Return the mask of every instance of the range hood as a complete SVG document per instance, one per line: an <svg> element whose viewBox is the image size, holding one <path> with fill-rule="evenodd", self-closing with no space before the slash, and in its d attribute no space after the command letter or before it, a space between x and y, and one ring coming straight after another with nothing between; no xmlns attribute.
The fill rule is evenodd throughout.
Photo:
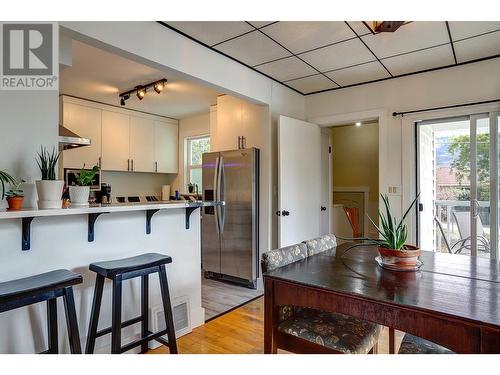
<svg viewBox="0 0 500 375"><path fill-rule="evenodd" d="M59 125L59 145L60 149L64 150L71 149L79 147L88 146L91 144L91 140L87 138L83 138L61 125Z"/></svg>

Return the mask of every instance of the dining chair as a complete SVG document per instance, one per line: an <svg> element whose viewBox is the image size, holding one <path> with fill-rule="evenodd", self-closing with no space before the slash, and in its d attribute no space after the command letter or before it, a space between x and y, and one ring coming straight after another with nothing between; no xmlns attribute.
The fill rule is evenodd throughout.
<svg viewBox="0 0 500 375"><path fill-rule="evenodd" d="M471 249L471 220L469 211L453 211L453 215L457 224L458 229L460 237L459 244L460 242L460 247L458 253L463 249ZM477 216L477 232L477 250L485 252L490 252L490 244L488 239L483 235L485 234L483 225L480 216Z"/></svg>
<svg viewBox="0 0 500 375"><path fill-rule="evenodd" d="M290 352L299 353L360 354L377 354L377 343L382 329L380 325L357 319L346 315L322 311L314 308L294 306L279 306L278 318L277 347ZM331 235L282 248L269 251L263 254L261 263L263 272L269 272L306 259L312 254L318 254L336 246L335 236Z"/></svg>
<svg viewBox="0 0 500 375"><path fill-rule="evenodd" d="M416 336L409 334L405 334L398 352L398 354L455 354L454 352L444 347L432 342Z"/></svg>

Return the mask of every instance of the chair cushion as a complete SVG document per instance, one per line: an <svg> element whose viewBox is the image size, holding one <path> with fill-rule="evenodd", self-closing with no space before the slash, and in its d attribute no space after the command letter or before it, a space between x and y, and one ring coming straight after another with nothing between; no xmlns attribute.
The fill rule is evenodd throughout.
<svg viewBox="0 0 500 375"><path fill-rule="evenodd" d="M297 310L290 318L282 322L278 326L278 330L332 349L339 352L347 354L365 354L369 352L377 342L382 328L380 325L356 319L352 317L341 314L330 313L310 308L303 308Z"/></svg>
<svg viewBox="0 0 500 375"><path fill-rule="evenodd" d="M419 337L408 334L405 334L398 352L400 354L455 354L450 350L437 344Z"/></svg>
<svg viewBox="0 0 500 375"><path fill-rule="evenodd" d="M325 251L333 248L337 246L336 237L332 234L328 234L323 236L310 240L304 242L307 247L308 257Z"/></svg>
<svg viewBox="0 0 500 375"><path fill-rule="evenodd" d="M266 252L262 254L262 268L263 272L268 272L295 262L303 259L307 258L307 246L303 243L301 243L278 249L271 250Z"/></svg>
<svg viewBox="0 0 500 375"><path fill-rule="evenodd" d="M173 262L171 256L154 253L147 253L141 255L132 257L115 260L98 262L89 265L89 269L105 277L110 278L116 275L158 266Z"/></svg>

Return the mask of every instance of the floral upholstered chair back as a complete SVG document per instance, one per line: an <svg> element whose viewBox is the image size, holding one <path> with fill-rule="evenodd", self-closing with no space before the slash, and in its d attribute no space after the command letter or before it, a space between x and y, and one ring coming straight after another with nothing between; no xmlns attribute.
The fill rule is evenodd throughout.
<svg viewBox="0 0 500 375"><path fill-rule="evenodd" d="M304 242L307 248L307 255L310 256L329 250L337 246L336 236L332 234L328 234L323 236L310 240Z"/></svg>
<svg viewBox="0 0 500 375"><path fill-rule="evenodd" d="M301 243L278 249L271 250L262 254L262 259L261 264L263 273L272 271L279 268L307 258L307 247L305 243ZM296 312L297 307L285 305L286 306L280 306L278 316L279 314L278 320L281 322L291 317Z"/></svg>

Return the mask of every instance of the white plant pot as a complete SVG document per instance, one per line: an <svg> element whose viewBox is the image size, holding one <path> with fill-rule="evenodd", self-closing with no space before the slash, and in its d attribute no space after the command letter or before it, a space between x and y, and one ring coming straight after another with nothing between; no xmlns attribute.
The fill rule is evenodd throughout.
<svg viewBox="0 0 500 375"><path fill-rule="evenodd" d="M89 204L90 187L88 186L69 186L69 193L71 202L71 206L88 206Z"/></svg>
<svg viewBox="0 0 500 375"><path fill-rule="evenodd" d="M64 180L40 180L36 182L36 186L38 198L38 207L41 209L56 209L62 207L62 196L64 185Z"/></svg>

